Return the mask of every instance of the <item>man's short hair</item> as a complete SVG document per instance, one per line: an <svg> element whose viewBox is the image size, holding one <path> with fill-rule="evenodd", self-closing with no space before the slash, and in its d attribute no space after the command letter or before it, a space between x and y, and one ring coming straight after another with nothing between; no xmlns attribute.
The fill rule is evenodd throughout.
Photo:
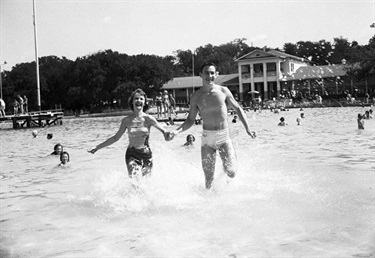
<svg viewBox="0 0 375 258"><path fill-rule="evenodd" d="M204 67L209 66L214 66L216 71L217 71L217 67L216 64L215 64L212 62L207 62L203 64L202 64L200 68L200 72L202 72L204 68Z"/></svg>

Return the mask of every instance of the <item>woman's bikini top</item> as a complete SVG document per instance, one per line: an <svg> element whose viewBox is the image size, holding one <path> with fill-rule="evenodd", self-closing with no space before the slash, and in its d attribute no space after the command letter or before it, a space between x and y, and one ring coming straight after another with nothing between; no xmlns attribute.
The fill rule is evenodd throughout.
<svg viewBox="0 0 375 258"><path fill-rule="evenodd" d="M165 103L169 103L169 96L168 95L164 95L163 98L163 102Z"/></svg>
<svg viewBox="0 0 375 258"><path fill-rule="evenodd" d="M149 127L146 126L144 121L140 119L134 119L133 122L128 131L129 141L129 147L134 147L138 149L140 148L149 147L149 133L150 135Z"/></svg>

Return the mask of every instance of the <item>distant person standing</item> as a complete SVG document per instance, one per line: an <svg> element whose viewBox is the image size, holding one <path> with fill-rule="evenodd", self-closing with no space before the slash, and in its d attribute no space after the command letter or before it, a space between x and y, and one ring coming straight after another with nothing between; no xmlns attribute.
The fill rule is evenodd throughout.
<svg viewBox="0 0 375 258"><path fill-rule="evenodd" d="M19 114L24 114L24 107L23 109L24 105L24 102L21 96L19 95L17 95L17 99L19 103Z"/></svg>
<svg viewBox="0 0 375 258"><path fill-rule="evenodd" d="M164 114L165 118L170 117L170 102L169 95L167 90L164 90L163 97L163 104Z"/></svg>
<svg viewBox="0 0 375 258"><path fill-rule="evenodd" d="M160 91L159 93L155 98L155 102L157 109L157 118L161 118L162 116L162 94Z"/></svg>
<svg viewBox="0 0 375 258"><path fill-rule="evenodd" d="M172 115L172 112L176 117L177 115L175 111L176 107L176 103L175 99L172 94L169 94L170 106L170 115Z"/></svg>
<svg viewBox="0 0 375 258"><path fill-rule="evenodd" d="M258 97L258 101L259 109L263 108L262 107L262 99L260 95Z"/></svg>
<svg viewBox="0 0 375 258"><path fill-rule="evenodd" d="M369 102L370 95L367 93L365 95L365 103L368 104Z"/></svg>
<svg viewBox="0 0 375 258"><path fill-rule="evenodd" d="M27 114L28 112L28 97L27 99L26 95L23 96L23 102L24 100L23 105L24 109L23 107L24 114Z"/></svg>
<svg viewBox="0 0 375 258"><path fill-rule="evenodd" d="M14 99L13 105L14 111L14 115L18 115L19 113L19 109L20 103L16 100L18 99Z"/></svg>
<svg viewBox="0 0 375 258"><path fill-rule="evenodd" d="M3 99L0 98L0 117L5 117L6 115L5 111L6 105Z"/></svg>

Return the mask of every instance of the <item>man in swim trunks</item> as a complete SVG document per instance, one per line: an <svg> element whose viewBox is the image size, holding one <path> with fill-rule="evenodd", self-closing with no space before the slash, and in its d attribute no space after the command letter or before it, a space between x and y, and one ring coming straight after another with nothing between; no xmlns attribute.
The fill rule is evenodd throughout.
<svg viewBox="0 0 375 258"><path fill-rule="evenodd" d="M216 159L216 152L218 151L226 173L229 177L233 178L237 172L236 161L236 157L232 142L230 138L228 126L227 105L233 108L246 130L247 134L253 138L256 137L254 132L250 131L246 116L244 112L227 87L225 87L215 84L214 81L218 75L215 64L211 63L202 65L200 75L203 82L203 87L194 93L191 98L190 109L189 114L185 122L174 131L169 133L169 139L173 139L175 135L187 130L194 124L198 111L201 115L203 122L203 129L201 151L202 166L205 174L205 185L208 190L211 186L214 178L214 174Z"/></svg>
<svg viewBox="0 0 375 258"><path fill-rule="evenodd" d="M155 104L157 108L157 117L160 118L162 117L162 94L163 93L159 92L159 96L158 94L155 98Z"/></svg>
<svg viewBox="0 0 375 258"><path fill-rule="evenodd" d="M133 112L133 113L123 119L119 129L115 135L88 151L93 154L100 149L108 146L118 141L127 129L128 133L129 144L125 155L125 159L129 176L131 177L136 176L141 176L150 175L153 166L152 157L152 153L149 144L150 129L152 125L164 134L165 139L167 139L167 134L163 127L160 125L154 117L145 113L149 107L146 102L147 96L141 89L136 89L129 99L129 105Z"/></svg>

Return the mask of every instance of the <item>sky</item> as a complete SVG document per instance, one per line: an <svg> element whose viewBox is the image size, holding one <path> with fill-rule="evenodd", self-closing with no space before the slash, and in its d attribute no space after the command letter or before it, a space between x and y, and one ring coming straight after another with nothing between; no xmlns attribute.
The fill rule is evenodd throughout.
<svg viewBox="0 0 375 258"><path fill-rule="evenodd" d="M245 38L248 45L258 47L282 48L285 43L296 43L300 41L308 41L317 42L322 39L333 43L335 38L343 37L351 42L356 41L361 45L368 44L369 40L375 33L375 29L369 26L375 22L375 0L269 0L207 0L168 1L146 0L35 0L36 28L38 56L51 56L65 57L71 60L108 49L129 55L146 54L161 56L173 55L176 50L191 50L209 44L216 46L230 42L238 38ZM0 60L1 68L10 71L15 64L35 61L35 52L33 14L33 0L0 0Z"/></svg>

